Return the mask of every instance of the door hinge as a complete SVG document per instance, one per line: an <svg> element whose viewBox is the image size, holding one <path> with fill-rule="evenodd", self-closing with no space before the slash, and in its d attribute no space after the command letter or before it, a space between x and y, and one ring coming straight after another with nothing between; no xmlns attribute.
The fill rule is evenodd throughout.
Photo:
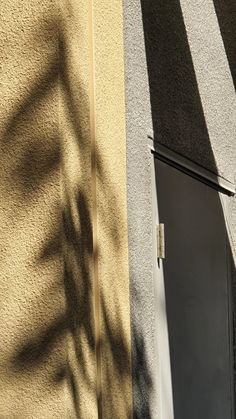
<svg viewBox="0 0 236 419"><path fill-rule="evenodd" d="M157 248L157 258L161 259L165 259L165 234L164 225L165 224L161 223L156 226Z"/></svg>

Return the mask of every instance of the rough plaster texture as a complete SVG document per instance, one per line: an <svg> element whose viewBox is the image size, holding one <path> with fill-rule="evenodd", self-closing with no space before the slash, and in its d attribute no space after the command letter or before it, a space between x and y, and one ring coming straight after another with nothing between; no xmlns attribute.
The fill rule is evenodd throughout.
<svg viewBox="0 0 236 419"><path fill-rule="evenodd" d="M227 58L228 51L234 51L232 47L225 50L225 36L222 41L222 36L212 1L187 2L175 0L163 2L142 0L143 21L152 110L155 140L180 153L233 182L233 173L235 165L235 117L236 101L232 77L231 73L235 71L234 66L235 58L231 60L231 71ZM232 21L232 13L235 17L235 2L227 0L226 4L231 5L226 14L227 8L221 8L225 27ZM230 30L225 30L228 45L230 35L233 44L235 30L231 24Z"/></svg>
<svg viewBox="0 0 236 419"><path fill-rule="evenodd" d="M0 227L1 247L0 266L1 292L1 309L0 418L97 418L96 371L94 320L94 259L98 256L101 313L100 322L102 350L102 368L103 418L129 418L132 413L131 378L131 360L126 192L126 159L122 3L118 0L112 3L105 1L61 1L60 6L54 1L14 1L1 3L0 54L1 115L0 130L1 163L0 168L1 182ZM94 75L96 127L96 172L92 174L90 118L91 104L91 55L89 5L93 5L94 54L95 62ZM92 190L95 184L97 189L98 249L91 248L94 222Z"/></svg>
<svg viewBox="0 0 236 419"><path fill-rule="evenodd" d="M196 77L210 142L215 162L216 169L214 169L212 160L207 162L207 167L234 183L234 179L236 152L236 100L235 89L225 48L215 10L213 1L197 1L193 2L182 0L180 2L181 6ZM198 154L202 155L200 149Z"/></svg>
<svg viewBox="0 0 236 419"><path fill-rule="evenodd" d="M62 152L62 173L64 238L63 249L65 257L65 267L64 283L67 307L68 323L68 354L67 352L69 379L73 395L74 413L75 417L86 418L97 418L96 379L96 367L94 333L93 296L93 273L91 197L91 155L89 95L89 10L87 1L78 2L72 1L70 2L61 2L60 53L60 98L59 117Z"/></svg>
<svg viewBox="0 0 236 419"><path fill-rule="evenodd" d="M66 135L64 157L66 221L66 234L67 274L70 278L69 293L72 284L77 291L77 298L71 300L79 314L73 313L74 322L79 322L79 330L73 332L75 350L72 361L72 365L77 362L77 374L74 374L77 391L77 413L80 418L97 418L96 402L95 335L93 316L94 312L94 276L93 263L97 262L100 305L100 311L97 334L101 344L101 353L97 362L101 365L101 392L102 418L116 418L131 417L132 413L130 316L129 299L128 246L126 197L126 152L124 83L123 40L122 3L118 0L111 3L106 0L97 0L93 2L85 2L74 7L71 20L71 11L67 9L68 42L70 46L67 50L69 59L65 73L69 75L68 83L64 83L64 106L69 110L70 124L65 119L63 139ZM91 152L90 123L94 124L95 158L95 170L91 169ZM91 250L92 234L96 234L97 249ZM89 120L91 114L95 120ZM89 9L92 5L92 16ZM95 189L96 197L92 196Z"/></svg>
<svg viewBox="0 0 236 419"><path fill-rule="evenodd" d="M223 5L216 1L218 14L217 18L212 2L139 0L131 2L124 0L125 36L126 102L128 204L129 248L132 332L133 384L134 417L160 417L160 410L158 404L158 378L157 373L158 355L155 351L155 335L158 331L155 325L155 305L153 294L152 214L151 193L151 158L147 146L147 137L151 136L157 141L232 182L235 178L236 144L235 115L236 105L233 81L235 77L235 58L233 42L235 38L235 2L228 0ZM235 199L226 197L223 201L230 245L234 256L236 230L235 219ZM234 277L235 275L235 264L232 260Z"/></svg>
<svg viewBox="0 0 236 419"><path fill-rule="evenodd" d="M170 8L168 0L159 10L160 2L141 1L142 15L139 1L124 1L125 35L125 64L129 256L127 252L125 130L122 16L121 1L94 0L94 30L96 142L97 147L96 178L91 179L91 151L89 121L89 48L88 1L61 2L61 9L51 0L4 1L1 5L0 52L1 119L0 126L1 255L0 259L1 309L0 418L97 418L95 349L93 311L93 264L92 239L93 225L91 192L92 182L97 181L98 257L101 310L103 417L123 418L132 416L131 362L128 262L129 257L133 358L133 417L158 417L156 364L158 355L155 351L155 310L153 276L151 169L151 157L146 137L154 135L155 139L232 181L235 169L235 137L233 115L235 108L231 81L215 15L207 12L211 30L209 47L198 64L206 37L206 22L196 2L182 2L185 17L173 1ZM235 198L226 200L230 242L234 253L236 239ZM229 8L216 7L221 28L227 28L227 12L231 23L234 9L230 0L226 1ZM233 55L228 32L224 31L223 41L234 79ZM167 69L158 67L165 50L173 56L176 49L180 55L170 62L165 53ZM211 95L207 96L207 82L214 80ZM182 21L191 10L194 14L186 21L187 33ZM219 121L227 127L221 139ZM195 41L196 23L202 28ZM157 15L163 17L164 27L159 26ZM166 38L175 48L166 49ZM214 71L218 64L221 70L218 77ZM210 65L205 73L207 60L216 65ZM170 16L175 16L175 31ZM61 227L62 213L64 221L64 234ZM171 36L180 33L177 42ZM61 71L59 100L59 66ZM171 90L163 91L168 85Z"/></svg>
<svg viewBox="0 0 236 419"><path fill-rule="evenodd" d="M153 271L152 207L152 197L151 172L152 158L148 143L148 135L152 135L152 124L145 50L140 1L124 1L125 40L126 100L127 159L128 197L129 255L132 331L133 404L135 418L142 418L157 417L159 407L157 401L157 353L155 343L155 335L156 331L155 318L156 314L154 296Z"/></svg>
<svg viewBox="0 0 236 419"><path fill-rule="evenodd" d="M1 5L0 48L1 71L0 78L1 91L0 104L1 121L0 126L0 175L1 179L0 188L1 201L0 206L1 221L0 225L1 255L0 278L1 310L0 333L1 338L0 391L0 418L65 418L65 401L67 397L66 385L63 379L65 364L65 347L63 322L65 311L64 293L62 285L62 275L63 269L60 248L61 217L60 212L60 152L58 126L58 46L56 24L58 13L54 3L47 0L37 2L33 1L3 1Z"/></svg>
<svg viewBox="0 0 236 419"><path fill-rule="evenodd" d="M125 123L124 77L123 36L123 25L122 2L118 0L94 0L94 28L95 94L96 142L96 168L97 174L96 178L97 198L98 270L100 286L102 358L102 406L104 418L132 418L131 362L130 316L129 293L128 252L127 212L126 197L126 146Z"/></svg>

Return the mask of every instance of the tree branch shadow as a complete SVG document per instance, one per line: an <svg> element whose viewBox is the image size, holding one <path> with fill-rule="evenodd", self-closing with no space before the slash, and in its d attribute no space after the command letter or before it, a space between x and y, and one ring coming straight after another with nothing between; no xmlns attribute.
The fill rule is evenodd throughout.
<svg viewBox="0 0 236 419"><path fill-rule="evenodd" d="M61 218L58 222L59 227L52 231L49 240L46 239L39 252L36 264L45 263L53 258L63 258L64 270L64 277L60 285L64 288L65 300L65 308L52 323L45 324L41 331L35 330L24 343L17 348L10 361L10 368L15 374L34 373L40 365L44 364L53 353L58 342L62 344L67 341L68 335L72 338L75 351L76 361L80 374L87 386L93 388L94 384L89 375L84 348L80 337L85 335L87 344L95 358L93 297L93 278L91 272L91 266L93 259L92 236L92 220L90 204L84 185L89 177L88 168L82 160L78 161L77 169L81 174L82 183L71 189L64 171L63 154L64 143L63 133L52 133L49 141L48 133L44 134L44 127L41 128L42 135L35 136L33 128L31 141L24 143L23 151L12 161L11 170L12 181L19 194L24 197L26 206L31 204L31 199L51 181L52 174L62 166L63 185L63 195L61 203ZM8 121L5 128L2 144L4 152L9 153L13 148L18 149L19 141L21 151L24 132L32 122L38 107L43 107L45 102L57 85L59 78L66 106L66 113L76 139L77 145L81 155L88 150L87 136L81 123L83 110L77 95L84 98L85 107L89 108L84 90L79 80L77 80L76 93L70 77L70 60L68 56L68 41L65 31L63 19L59 18L57 22L53 22L46 27L46 32L58 27L60 64L58 60L58 54L53 55L51 62L45 64L45 70L31 85L28 89L29 93L15 109ZM119 313L117 313L117 322L115 331L106 312L106 305L102 304L102 315L105 320L106 335L109 342L113 358L113 366L119 377L126 377L129 373L129 360L130 354L122 335L122 325L119 321ZM69 386L74 405L76 417L82 418L84 414L81 403L79 383L75 369L66 358L63 366L59 365L52 378L52 383L56 384L66 380ZM104 187L104 199L109 196L114 213L119 214L119 205L111 184L103 183L105 175L98 148L97 153L97 169L99 181ZM115 219L109 232L114 248L119 249L119 227ZM42 26L42 31L38 30L37 36L46 36ZM116 406L113 406L113 416L116 417ZM127 410L127 419L132 414ZM107 376L112 375L113 371L108 371ZM106 224L104 213L102 223Z"/></svg>

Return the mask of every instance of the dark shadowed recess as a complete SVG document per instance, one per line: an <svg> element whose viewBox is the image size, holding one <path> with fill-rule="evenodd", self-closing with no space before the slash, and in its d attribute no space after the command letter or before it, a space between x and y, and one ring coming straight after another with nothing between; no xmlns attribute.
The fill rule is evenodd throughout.
<svg viewBox="0 0 236 419"><path fill-rule="evenodd" d="M232 318L230 314L232 310L230 286L229 260L227 238L223 210L216 190L189 175L165 163L155 160L158 197L158 209L160 220L165 224L166 258L163 262L165 283L167 315L169 334L175 419L232 419L232 397L233 370L232 353Z"/></svg>
<svg viewBox="0 0 236 419"><path fill-rule="evenodd" d="M190 50L179 0L141 0L144 33L152 117L155 142L164 145L188 158L193 159L198 164L211 170L217 176L218 172L205 120ZM234 79L235 75L236 46L235 37L236 23L234 18L236 3L232 0L221 1L214 0L226 50ZM133 379L138 390L134 393L134 405L137 405L137 411L136 418L142 418L147 417L140 408L138 400L140 394L148 394L148 386L145 382L145 376L137 376L136 363L133 367ZM232 288L234 296L235 272L235 264L231 253L232 272ZM135 348L136 356L142 360L142 356L139 352L141 347ZM219 211L223 207L218 197L217 204ZM222 222L225 223L222 210ZM235 313L235 302L232 309ZM228 239L229 249L230 244Z"/></svg>
<svg viewBox="0 0 236 419"><path fill-rule="evenodd" d="M236 0L214 0L215 9L218 19L219 25L227 56L235 88L236 88Z"/></svg>

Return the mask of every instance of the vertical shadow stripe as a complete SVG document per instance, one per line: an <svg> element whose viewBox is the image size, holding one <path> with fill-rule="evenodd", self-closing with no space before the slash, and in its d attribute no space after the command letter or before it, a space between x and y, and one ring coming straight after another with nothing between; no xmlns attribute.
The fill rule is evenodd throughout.
<svg viewBox="0 0 236 419"><path fill-rule="evenodd" d="M98 266L97 237L97 194L96 175L97 177L96 168L96 102L95 85L94 40L94 23L93 0L90 0L89 5L89 57L90 69L89 67L90 74L89 91L90 101L90 122L91 144L91 162L92 194L92 217L93 239L93 250L94 280L93 284L94 288L93 292L94 294L94 314L95 336L95 345L96 367L96 387L98 410L98 419L102 418L102 396L101 373L101 341L100 318L100 304L99 289Z"/></svg>
<svg viewBox="0 0 236 419"><path fill-rule="evenodd" d="M231 74L214 7L213 1L209 0L202 5L202 0L180 0L190 48L194 65L200 95L212 148L214 154L216 159L216 165L220 168L220 160L226 146L233 151L233 147L236 139L236 100L235 91Z"/></svg>
<svg viewBox="0 0 236 419"><path fill-rule="evenodd" d="M149 80L152 113L154 133L155 140L167 146L184 155L195 155L200 163L201 157L201 149L206 156L208 150L206 145L209 143L209 137L198 89L198 86L191 55L179 0L141 0ZM207 165L207 162L201 161L201 163Z"/></svg>
<svg viewBox="0 0 236 419"><path fill-rule="evenodd" d="M214 4L216 12L218 19L220 29L225 48L229 63L230 68L234 82L235 90L236 88L236 0L214 0Z"/></svg>

